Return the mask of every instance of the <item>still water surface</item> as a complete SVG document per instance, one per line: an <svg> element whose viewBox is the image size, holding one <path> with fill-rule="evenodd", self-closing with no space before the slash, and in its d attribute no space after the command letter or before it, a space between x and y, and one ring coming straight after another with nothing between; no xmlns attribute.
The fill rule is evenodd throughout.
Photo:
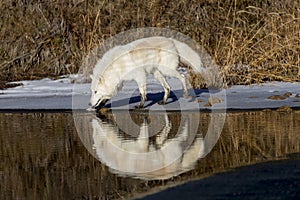
<svg viewBox="0 0 300 200"><path fill-rule="evenodd" d="M269 111L252 111L250 112L237 112L227 113L225 123L220 135L208 136L209 123L213 117L208 113L189 113L181 114L173 112L165 114L155 114L147 115L139 113L130 113L130 119L123 113L115 113L109 117L103 118L96 117L88 113L82 113L74 119L72 113L0 113L0 199L106 199L113 199L132 198L142 193L154 191L158 188L190 180L209 176L214 173L224 171L238 167L271 160L284 159L291 154L300 152L300 111L285 112ZM128 159L128 153L140 156ZM153 155L158 162L154 164L146 161L153 160ZM169 164L162 168L160 163L169 163ZM116 151L113 147L121 149L126 151ZM128 122L133 121L134 125Z"/></svg>

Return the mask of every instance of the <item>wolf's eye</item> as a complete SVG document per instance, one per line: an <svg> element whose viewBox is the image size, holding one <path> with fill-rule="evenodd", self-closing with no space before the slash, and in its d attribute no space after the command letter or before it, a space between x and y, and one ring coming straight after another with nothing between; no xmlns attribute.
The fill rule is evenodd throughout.
<svg viewBox="0 0 300 200"><path fill-rule="evenodd" d="M94 94L97 94L97 91L94 91Z"/></svg>

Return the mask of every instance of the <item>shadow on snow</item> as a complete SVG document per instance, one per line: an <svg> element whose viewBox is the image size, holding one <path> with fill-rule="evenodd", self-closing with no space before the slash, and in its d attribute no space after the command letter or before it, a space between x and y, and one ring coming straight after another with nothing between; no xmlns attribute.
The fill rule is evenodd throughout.
<svg viewBox="0 0 300 200"><path fill-rule="evenodd" d="M132 104L136 104L140 102L141 98L140 95L135 95L130 97L129 99L127 98L122 99L118 100L113 100L109 102L109 103L105 105L105 108L119 107L128 105ZM155 104L160 102L163 98L164 94L164 92L159 92L157 93L149 93L146 95L147 99L144 108L150 107ZM165 105L176 102L180 99L179 98L183 97L183 91L182 89L178 89L170 92L170 95ZM193 101L203 93L207 93L211 92L207 89L189 89L189 94L191 97L188 102L192 102Z"/></svg>

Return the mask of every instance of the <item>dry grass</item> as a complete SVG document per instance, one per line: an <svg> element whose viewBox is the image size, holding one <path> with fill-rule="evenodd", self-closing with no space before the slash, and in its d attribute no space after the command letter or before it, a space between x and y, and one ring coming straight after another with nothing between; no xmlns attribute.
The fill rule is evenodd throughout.
<svg viewBox="0 0 300 200"><path fill-rule="evenodd" d="M56 76L69 73L76 73L81 65L83 59L94 47L108 38L123 31L141 27L154 27L169 28L184 33L201 44L221 68L228 84L246 84L271 80L286 81L299 81L300 73L300 2L296 0L284 1L277 0L273 1L267 0L243 0L239 1L223 0L189 1L185 0L175 1L116 1L80 0L76 1L70 0L54 0L48 1L34 0L30 1L20 0L2 0L0 4L0 72L0 81L8 81L24 79L34 79L47 76Z"/></svg>

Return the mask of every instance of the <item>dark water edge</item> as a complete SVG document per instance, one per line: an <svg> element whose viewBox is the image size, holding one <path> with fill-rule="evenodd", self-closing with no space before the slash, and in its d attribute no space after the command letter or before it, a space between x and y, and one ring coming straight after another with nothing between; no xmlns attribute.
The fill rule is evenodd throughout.
<svg viewBox="0 0 300 200"><path fill-rule="evenodd" d="M148 200L173 199L187 199L191 200L206 199L299 199L300 195L300 158L296 159L291 159L276 161L271 161L238 168L225 173L218 173L206 178L194 181L191 181L181 185L170 188L164 190L140 199Z"/></svg>
<svg viewBox="0 0 300 200"><path fill-rule="evenodd" d="M68 112L12 113L0 113L0 199L112 199L133 198L147 192L163 187L210 175L239 167L272 160L285 159L290 153L300 153L300 111L283 112L269 111L250 111L248 112L239 112L227 113L225 125L221 136L213 150L204 158L199 160L194 169L176 177L166 180L143 180L120 176L111 173L107 166L101 163L90 154L85 148L76 132L72 113ZM201 123L204 124L207 119L207 113L203 113Z"/></svg>

